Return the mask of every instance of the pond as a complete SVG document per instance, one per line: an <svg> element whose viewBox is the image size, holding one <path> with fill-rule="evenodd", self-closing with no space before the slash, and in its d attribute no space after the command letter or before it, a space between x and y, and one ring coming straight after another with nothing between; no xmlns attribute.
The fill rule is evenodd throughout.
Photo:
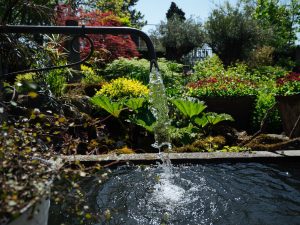
<svg viewBox="0 0 300 225"><path fill-rule="evenodd" d="M90 224L154 225L167 224L173 225L226 224L254 224L279 224L300 224L300 165L296 163L283 164L239 163L223 163L221 164L197 164L173 166L171 169L162 165L150 166L122 166L112 171L106 181L100 185L94 177L86 178L82 184L87 194L92 211L99 215L99 221ZM49 225L65 223L74 223L70 217L59 210L52 209L50 213Z"/></svg>

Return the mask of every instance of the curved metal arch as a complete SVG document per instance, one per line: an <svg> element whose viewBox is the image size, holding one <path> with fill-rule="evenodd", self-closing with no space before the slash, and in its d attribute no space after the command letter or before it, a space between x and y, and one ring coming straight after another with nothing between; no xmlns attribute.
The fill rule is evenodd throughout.
<svg viewBox="0 0 300 225"><path fill-rule="evenodd" d="M87 57L77 62L61 66L46 67L44 68L28 70L19 71L3 75L10 75L31 72L45 71L55 69L57 69L74 66L82 63L89 59L93 53L94 47L92 40L86 34L110 34L114 35L127 34L136 35L142 38L146 43L149 54L150 66L151 71L154 66L158 71L159 69L158 65L156 61L156 53L152 42L148 35L141 31L137 29L128 27L108 27L74 26L41 26L19 25L0 25L0 33L21 33L38 34L36 33L45 34L71 34L79 36L82 36L87 39L90 43L92 47Z"/></svg>
<svg viewBox="0 0 300 225"><path fill-rule="evenodd" d="M94 51L94 45L92 40L87 35L83 34L83 35L75 35L71 41L72 51L79 53L81 53L74 49L73 43L75 39L81 37L87 39L90 45L90 50L87 56L80 60L80 61L64 65L60 66L55 66L40 68L26 70L18 71L10 73L4 74L4 76L8 76L12 75L23 74L33 72L39 72L52 70L56 69L60 69L70 67L81 64L89 59L92 55Z"/></svg>

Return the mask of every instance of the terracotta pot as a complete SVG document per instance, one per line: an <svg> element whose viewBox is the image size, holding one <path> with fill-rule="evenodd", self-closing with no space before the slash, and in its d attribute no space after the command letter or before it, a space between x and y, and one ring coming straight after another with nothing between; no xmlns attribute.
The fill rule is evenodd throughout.
<svg viewBox="0 0 300 225"><path fill-rule="evenodd" d="M298 121L300 117L300 94L295 94L297 95L285 96L276 96L276 101L277 101L283 125L284 132L291 138L300 137L300 122Z"/></svg>
<svg viewBox="0 0 300 225"><path fill-rule="evenodd" d="M255 106L255 96L238 96L228 97L215 96L211 97L204 97L198 98L201 100L205 102L205 103L208 107L207 109L209 112L224 113L231 115L234 119L235 120L234 122L230 122L230 125L234 126L235 128L244 130L251 131L251 125L252 117Z"/></svg>

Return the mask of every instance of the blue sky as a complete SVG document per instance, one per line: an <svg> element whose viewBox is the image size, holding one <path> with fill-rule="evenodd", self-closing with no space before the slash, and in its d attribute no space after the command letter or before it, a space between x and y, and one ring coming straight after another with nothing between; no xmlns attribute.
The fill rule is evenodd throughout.
<svg viewBox="0 0 300 225"><path fill-rule="evenodd" d="M225 2L225 0L139 0L135 8L141 12L145 17L149 25L146 25L142 30L147 33L150 29L155 29L155 25L159 24L161 21L166 19L166 13L170 6L172 1L176 3L178 7L182 9L186 14L187 18L191 16L196 17L194 18L199 18L201 22L204 22L207 18L209 14L216 6ZM229 0L232 4L236 4L238 0ZM297 44L300 44L300 33L298 33L298 40Z"/></svg>
<svg viewBox="0 0 300 225"><path fill-rule="evenodd" d="M205 21L209 14L215 7L216 4L222 4L225 0L139 0L135 8L140 11L145 15L145 19L147 20L149 25L146 26L142 29L147 32L148 30L156 28L154 24L159 24L160 20L165 20L166 13L170 6L172 1L176 3L178 7L182 9L186 13L186 17L194 16L195 18L199 18L202 22ZM231 3L236 3L238 0L230 0Z"/></svg>

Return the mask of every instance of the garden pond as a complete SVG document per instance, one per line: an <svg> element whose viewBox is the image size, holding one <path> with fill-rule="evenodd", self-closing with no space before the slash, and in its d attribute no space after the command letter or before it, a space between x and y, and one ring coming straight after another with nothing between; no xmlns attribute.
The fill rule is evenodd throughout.
<svg viewBox="0 0 300 225"><path fill-rule="evenodd" d="M93 221L86 221L86 224L98 225L103 224L153 225L160 224L196 225L203 224L291 224L299 224L300 218L300 167L299 163L279 164L264 164L252 162L248 163L225 163L183 164L169 167L161 164L150 166L133 166L125 165L103 174L108 178L103 182L99 182L99 176L83 177L80 183L88 202L88 206L97 219ZM54 205L50 208L49 225L63 224L76 224L76 219L64 212L64 208L74 207L70 205Z"/></svg>

